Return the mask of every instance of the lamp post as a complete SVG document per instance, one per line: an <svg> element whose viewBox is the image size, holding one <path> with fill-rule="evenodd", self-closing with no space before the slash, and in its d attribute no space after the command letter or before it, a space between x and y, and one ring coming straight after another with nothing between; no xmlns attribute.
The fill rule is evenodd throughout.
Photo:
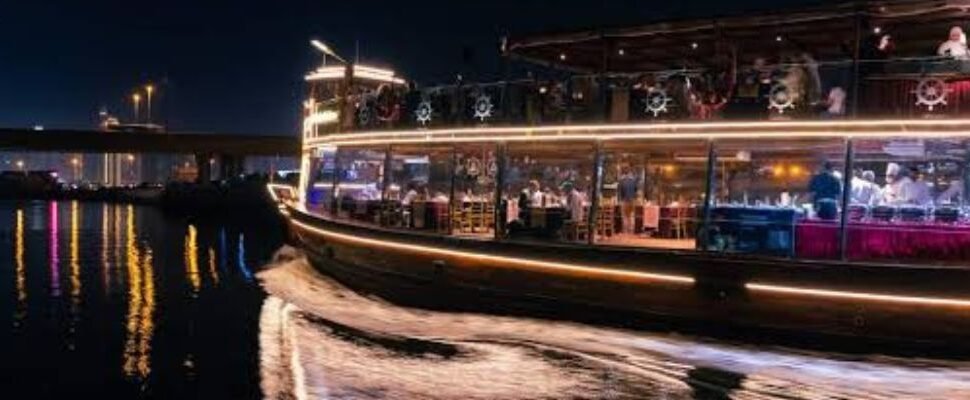
<svg viewBox="0 0 970 400"><path fill-rule="evenodd" d="M81 164L79 158L75 156L71 160L71 164L73 168L73 178L75 182L80 182L80 166Z"/></svg>
<svg viewBox="0 0 970 400"><path fill-rule="evenodd" d="M128 172L129 180L133 185L136 179L136 173L134 166L135 156L132 154L127 154L126 159L128 163Z"/></svg>
<svg viewBox="0 0 970 400"><path fill-rule="evenodd" d="M17 168L21 170L23 172L25 168L25 164L23 160L17 160L15 164L16 164Z"/></svg>
<svg viewBox="0 0 970 400"><path fill-rule="evenodd" d="M145 85L146 97L146 101L147 121L150 125L152 121L152 97L155 87L151 84Z"/></svg>
<svg viewBox="0 0 970 400"><path fill-rule="evenodd" d="M137 123L139 122L139 115L140 115L139 111L140 107L141 95L137 93L136 93L132 95L133 106L134 108L134 122Z"/></svg>

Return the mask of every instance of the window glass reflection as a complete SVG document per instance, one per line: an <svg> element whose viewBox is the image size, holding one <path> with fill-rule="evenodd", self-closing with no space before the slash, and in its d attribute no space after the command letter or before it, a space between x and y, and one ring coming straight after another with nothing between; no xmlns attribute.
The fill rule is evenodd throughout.
<svg viewBox="0 0 970 400"><path fill-rule="evenodd" d="M448 233L450 228L448 210L452 184L452 166L454 155L453 147L449 145L404 145L392 147L389 183L385 196L386 200L381 212L384 226L396 228L443 233Z"/></svg>
<svg viewBox="0 0 970 400"><path fill-rule="evenodd" d="M346 218L368 223L378 223L379 212L381 205L383 186L383 179L386 148L340 148L338 155L338 168L337 183L335 191L336 209L339 217Z"/></svg>
<svg viewBox="0 0 970 400"><path fill-rule="evenodd" d="M967 141L960 139L939 139L925 140L901 139L861 140L854 142L855 172L852 182L847 254L850 260L870 260L884 262L950 264L965 263L970 257L970 227L965 196L968 155Z"/></svg>
<svg viewBox="0 0 970 400"><path fill-rule="evenodd" d="M508 237L517 240L536 240L586 242L591 231L589 224L590 196L592 185L594 147L592 143L546 143L514 143L507 145L508 164L503 192L503 200Z"/></svg>
<svg viewBox="0 0 970 400"><path fill-rule="evenodd" d="M707 141L674 141L608 144L603 148L604 162L602 193L596 227L597 243L612 245L678 249L696 249L696 232L699 225L698 214L705 192L707 160Z"/></svg>
<svg viewBox="0 0 970 400"><path fill-rule="evenodd" d="M845 152L845 142L841 139L793 139L789 140L720 140L715 143L716 155L715 166L714 203L710 213L706 246L712 251L747 253L785 257L816 258L839 258L839 243L837 236L840 222Z"/></svg>

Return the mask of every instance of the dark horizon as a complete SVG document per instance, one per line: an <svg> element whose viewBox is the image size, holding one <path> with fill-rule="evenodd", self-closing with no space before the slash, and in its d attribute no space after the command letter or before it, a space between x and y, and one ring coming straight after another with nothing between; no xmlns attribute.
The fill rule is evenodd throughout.
<svg viewBox="0 0 970 400"><path fill-rule="evenodd" d="M303 74L319 64L319 56L307 43L312 37L324 40L348 58L353 58L359 42L361 62L394 68L399 74L423 84L449 83L459 71L476 81L499 78L502 65L498 51L500 37L510 33L556 31L641 23L659 19L711 15L778 8L778 2L751 0L730 3L695 0L648 5L630 0L616 1L604 6L587 1L569 0L550 5L537 1L502 1L485 4L455 4L438 0L420 3L378 2L367 6L305 2L270 5L260 2L210 2L202 5L181 1L144 5L111 1L94 4L43 4L20 2L8 6L5 24L0 27L0 110L0 127L93 128L99 108L103 106L126 119L131 119L129 97L137 86L151 81L159 88L155 103L156 116L172 130L272 134L297 134L299 123L299 106L303 98ZM819 3L811 0L786 0L785 7Z"/></svg>

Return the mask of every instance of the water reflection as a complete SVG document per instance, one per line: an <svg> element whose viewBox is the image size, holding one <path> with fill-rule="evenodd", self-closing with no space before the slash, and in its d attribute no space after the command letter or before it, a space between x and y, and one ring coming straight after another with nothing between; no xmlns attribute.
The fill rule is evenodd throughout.
<svg viewBox="0 0 970 400"><path fill-rule="evenodd" d="M198 259L198 253L197 230L194 225L188 225L184 246L185 252L185 260L186 276L191 288L193 294L197 294L201 288L201 277L199 272Z"/></svg>
<svg viewBox="0 0 970 400"><path fill-rule="evenodd" d="M14 247L15 275L16 303L13 320L15 328L19 328L22 324L27 314L27 299L26 272L24 256L25 250L24 229L25 231L24 213L23 209L19 208L16 210L15 223Z"/></svg>
<svg viewBox="0 0 970 400"><path fill-rule="evenodd" d="M13 203L0 201L0 244L0 267L0 282L6 282L7 294L0 304L0 350L0 392L21 393L23 388L34 390L28 398L78 397L89 398L256 398L260 392L254 377L258 372L255 316L264 297L258 286L250 284L244 268L263 264L278 247L282 236L251 214L241 221L196 217L190 226L184 217L168 215L149 207L66 201ZM237 241L246 231L252 242ZM235 269L240 260L250 263Z"/></svg>
<svg viewBox="0 0 970 400"><path fill-rule="evenodd" d="M151 351L151 340L154 329L155 295L154 271L153 267L151 249L147 247L143 250L139 248L135 229L136 218L133 206L128 206L126 216L126 245L128 292L128 309L126 323L126 338L123 357L123 370L126 376L144 379L150 374Z"/></svg>
<svg viewBox="0 0 970 400"><path fill-rule="evenodd" d="M48 257L50 264L50 293L52 297L60 297L60 281L58 244L59 240L58 202L54 201L49 204L49 229L48 227L50 250Z"/></svg>
<svg viewBox="0 0 970 400"><path fill-rule="evenodd" d="M267 398L493 399L538 398L694 399L946 399L970 398L970 363L876 357L858 358L774 348L759 348L667 335L628 331L529 319L435 312L402 308L353 292L316 273L299 255L287 250L286 261L258 274L261 282L271 296L264 304L260 321L262 384Z"/></svg>

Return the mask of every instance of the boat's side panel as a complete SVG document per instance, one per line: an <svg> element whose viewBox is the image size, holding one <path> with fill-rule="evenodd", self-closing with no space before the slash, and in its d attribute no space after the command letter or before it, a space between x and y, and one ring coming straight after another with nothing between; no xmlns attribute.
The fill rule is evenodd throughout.
<svg viewBox="0 0 970 400"><path fill-rule="evenodd" d="M721 260L685 255L606 254L600 259L617 261L604 264L590 261L570 251L537 252L544 255L540 260L518 257L519 249L510 244L507 256L496 252L494 247L454 240L422 240L305 217L291 220L293 234L314 254L360 270L398 278L418 287L484 288L524 296L556 299L564 304L584 304L637 313L665 315L723 326L764 327L790 331L920 342L957 343L970 337L970 302L953 297L969 279L963 270L943 270L915 271L887 268L875 271L872 286L866 286L866 269L840 272L840 268L761 265L756 261ZM890 294L915 292L920 296L899 297ZM940 287L939 297L934 296L934 287ZM596 253L591 249L580 250L586 253ZM769 286L758 282L780 283Z"/></svg>

